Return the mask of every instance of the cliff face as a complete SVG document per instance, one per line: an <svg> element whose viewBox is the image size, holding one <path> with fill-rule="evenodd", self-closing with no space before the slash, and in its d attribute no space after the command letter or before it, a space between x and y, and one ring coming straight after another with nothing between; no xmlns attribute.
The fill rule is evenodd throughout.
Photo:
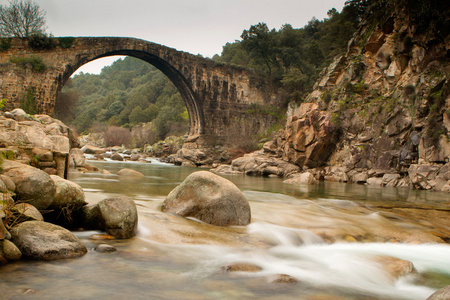
<svg viewBox="0 0 450 300"><path fill-rule="evenodd" d="M265 145L264 152L271 155L278 156L305 169L315 168L316 177L334 180L397 186L401 185L427 189L450 190L449 162L450 158L450 38L435 30L419 30L404 8L395 8L382 22L362 25L349 44L347 53L337 58L321 75L312 92L301 105L293 105L288 113L288 120L285 130L277 138ZM382 178L387 174L395 174L395 183L389 183ZM421 169L428 165L426 172ZM319 147L309 147L318 143Z"/></svg>

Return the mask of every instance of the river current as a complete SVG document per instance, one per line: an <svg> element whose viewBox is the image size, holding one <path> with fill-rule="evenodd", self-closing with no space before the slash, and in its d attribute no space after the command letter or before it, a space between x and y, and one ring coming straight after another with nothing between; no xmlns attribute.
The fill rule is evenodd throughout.
<svg viewBox="0 0 450 300"><path fill-rule="evenodd" d="M96 172L85 173L71 172L68 178L84 188L87 202L94 203L106 198L124 195L132 198L137 204L139 216L138 235L130 240L105 239L101 232L89 231L75 232L89 250L85 256L76 259L49 261L21 261L0 268L0 299L311 299L425 299L436 290L450 284L450 222L450 202L448 194L381 187L376 188L350 184L324 183L309 186L284 184L281 179L236 175L222 176L235 183L249 200L252 212L252 221L250 225L223 228L161 212L159 208L167 194L191 173L200 169L169 165L154 160L149 164L126 162L88 162L113 174L107 175ZM411 261L418 272L398 277L387 271L385 263L381 263L386 256ZM223 268L236 263L248 263L258 266L261 270L257 272L226 272ZM144 179L122 180L116 174L121 168L132 168L145 174ZM99 253L93 250L99 244L110 244L118 249L112 253ZM278 282L281 273L295 279L288 282ZM444 239L447 243L436 243Z"/></svg>

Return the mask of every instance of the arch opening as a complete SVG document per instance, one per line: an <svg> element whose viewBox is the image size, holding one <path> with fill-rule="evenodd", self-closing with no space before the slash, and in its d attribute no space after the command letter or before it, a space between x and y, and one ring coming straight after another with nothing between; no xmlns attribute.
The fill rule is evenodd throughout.
<svg viewBox="0 0 450 300"><path fill-rule="evenodd" d="M62 89L71 76L81 67L93 61L104 58L116 56L137 58L153 66L160 71L171 81L178 91L186 107L189 119L189 137L193 137L198 136L204 133L204 119L202 111L197 101L196 96L185 77L176 69L166 61L155 55L141 50L117 50L113 51L109 51L91 58L79 57L77 61L72 65L67 65L65 72L59 77L57 88L57 96L59 95Z"/></svg>

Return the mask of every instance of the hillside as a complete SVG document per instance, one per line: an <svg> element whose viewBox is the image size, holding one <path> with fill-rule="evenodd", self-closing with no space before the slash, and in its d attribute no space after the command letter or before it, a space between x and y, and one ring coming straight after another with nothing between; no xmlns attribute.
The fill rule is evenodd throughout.
<svg viewBox="0 0 450 300"><path fill-rule="evenodd" d="M73 77L69 83L67 83L56 101L55 116L67 124L74 126L79 133L98 132L106 131L108 127L112 126L130 128L138 124L152 122L152 131L147 133L146 141L141 141L141 144L145 142L153 143L171 134L183 135L189 130L189 122L186 108L178 91L168 78L153 66L141 60L130 57L116 61L110 66L103 68L99 75L86 74L82 73Z"/></svg>

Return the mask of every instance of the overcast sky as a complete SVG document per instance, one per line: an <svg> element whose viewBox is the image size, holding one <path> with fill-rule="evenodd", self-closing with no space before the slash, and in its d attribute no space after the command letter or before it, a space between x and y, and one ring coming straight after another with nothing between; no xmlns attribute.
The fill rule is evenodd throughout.
<svg viewBox="0 0 450 300"><path fill-rule="evenodd" d="M295 28L303 27L313 17L320 19L326 18L328 9L335 8L340 12L344 5L345 0L157 0L34 0L46 13L48 32L56 36L115 36L139 38L195 54L200 54L206 57L211 57L215 54L220 54L223 46L228 42L232 42L240 38L242 31L259 22L265 22L269 27L278 29L284 24L289 23ZM103 65L111 63L110 59L102 62L96 67L85 65L84 72L98 72ZM0 0L1 4L7 4L8 0Z"/></svg>

